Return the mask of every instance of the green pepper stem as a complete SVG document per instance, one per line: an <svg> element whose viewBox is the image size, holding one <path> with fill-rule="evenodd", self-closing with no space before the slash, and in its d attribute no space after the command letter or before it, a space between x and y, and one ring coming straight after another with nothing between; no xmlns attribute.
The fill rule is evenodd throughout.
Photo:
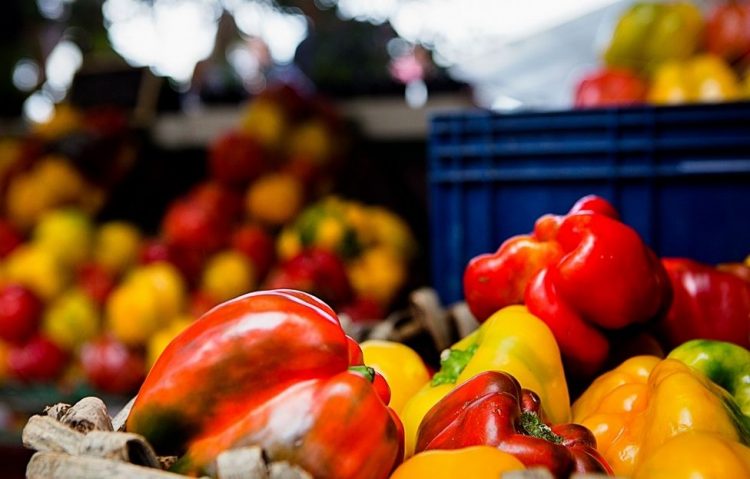
<svg viewBox="0 0 750 479"><path fill-rule="evenodd" d="M371 384L374 380L375 376L375 370L371 367L363 365L357 366L352 366L348 368L348 370L359 374L366 378Z"/></svg>
<svg viewBox="0 0 750 479"><path fill-rule="evenodd" d="M533 412L527 411L522 413L520 419L520 425L526 435L546 440L555 444L560 444L563 442L561 437L553 432L551 428L547 424L543 423L537 414Z"/></svg>
<svg viewBox="0 0 750 479"><path fill-rule="evenodd" d="M441 369L432 377L431 386L437 386L443 384L454 384L458 381L458 376L462 373L478 349L478 344L474 344L465 350L460 350L452 349L445 353L441 359Z"/></svg>

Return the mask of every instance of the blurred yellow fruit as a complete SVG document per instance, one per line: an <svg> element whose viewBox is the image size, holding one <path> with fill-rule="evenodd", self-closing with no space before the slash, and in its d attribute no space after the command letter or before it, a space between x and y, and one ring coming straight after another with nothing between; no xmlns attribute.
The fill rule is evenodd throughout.
<svg viewBox="0 0 750 479"><path fill-rule="evenodd" d="M361 343L361 347L365 365L372 367L383 376L390 387L391 395L389 406L400 416L402 410L408 400L422 388L430 379L429 373L420 356L413 350L404 344L395 342L378 340L368 340Z"/></svg>
<svg viewBox="0 0 750 479"><path fill-rule="evenodd" d="M372 238L370 234L369 219L366 208L360 203L352 201L347 203L343 209L345 218L357 232L360 242L368 244L371 242Z"/></svg>
<svg viewBox="0 0 750 479"><path fill-rule="evenodd" d="M103 201L103 192L88 185L84 179L70 163L60 156L50 155L42 159L29 171L14 178L7 190L6 205L8 217L17 227L26 230L32 227L43 213L54 208L67 205L80 205L86 212L92 212L99 208Z"/></svg>
<svg viewBox="0 0 750 479"><path fill-rule="evenodd" d="M96 236L94 251L94 259L115 274L120 274L136 262L139 251L141 239L140 233L136 227L128 223L119 221L114 221L103 224L99 229Z"/></svg>
<svg viewBox="0 0 750 479"><path fill-rule="evenodd" d="M300 156L311 159L317 163L324 163L330 159L333 154L333 145L332 136L324 122L316 120L312 120L294 129L290 135L288 146L290 157Z"/></svg>
<svg viewBox="0 0 750 479"><path fill-rule="evenodd" d="M11 182L8 187L6 205L6 209L9 219L15 226L24 231L28 230L34 225L41 214L48 209L52 203L49 191L36 187L34 177L30 175L20 175Z"/></svg>
<svg viewBox="0 0 750 479"><path fill-rule="evenodd" d="M298 213L303 205L304 197L304 188L298 179L291 175L282 173L265 175L257 180L249 187L246 198L246 207L250 217L256 220L273 225L282 225L292 220Z"/></svg>
<svg viewBox="0 0 750 479"><path fill-rule="evenodd" d="M224 251L216 254L209 259L202 277L202 289L219 302L223 302L245 293L252 291L255 287L255 275L252 264L243 254L235 251Z"/></svg>
<svg viewBox="0 0 750 479"><path fill-rule="evenodd" d="M405 264L400 258L387 248L379 247L367 250L349 266L348 271L354 289L358 295L372 297L384 305L389 304L405 281L407 273Z"/></svg>
<svg viewBox="0 0 750 479"><path fill-rule="evenodd" d="M7 358L9 350L9 345L0 339L0 386L4 383L8 376Z"/></svg>
<svg viewBox="0 0 750 479"><path fill-rule="evenodd" d="M106 304L106 327L117 339L130 346L144 345L152 335L162 327L166 321L159 315L159 302L158 293L146 282L127 282L112 292Z"/></svg>
<svg viewBox="0 0 750 479"><path fill-rule="evenodd" d="M285 228L281 233L277 241L277 255L282 260L288 259L298 254L303 249L298 234L291 228Z"/></svg>
<svg viewBox="0 0 750 479"><path fill-rule="evenodd" d="M192 317L186 316L181 316L174 320L167 326L158 331L149 339L147 347L147 358L148 366L151 367L171 341L185 329L194 321Z"/></svg>
<svg viewBox="0 0 750 479"><path fill-rule="evenodd" d="M0 139L0 179L3 179L10 168L16 164L22 153L22 146L21 142L13 139Z"/></svg>
<svg viewBox="0 0 750 479"><path fill-rule="evenodd" d="M19 283L29 288L45 301L49 301L63 291L69 279L69 272L51 252L34 244L26 244L17 248L6 258L5 273L7 280Z"/></svg>
<svg viewBox="0 0 750 479"><path fill-rule="evenodd" d="M77 170L63 156L48 156L41 160L35 167L33 172L40 187L50 190L55 198L62 202L74 200L79 197L86 187L86 182Z"/></svg>
<svg viewBox="0 0 750 479"><path fill-rule="evenodd" d="M63 349L71 351L76 349L85 342L93 338L98 334L100 327L100 316L96 304L84 292L77 289L72 289L60 295L49 305L44 314L42 326L43 332L54 342Z"/></svg>
<svg viewBox="0 0 750 479"><path fill-rule="evenodd" d="M665 63L659 66L654 74L648 95L649 101L656 104L678 104L692 102L717 102L737 100L741 94L741 88L737 77L731 67L718 57L706 54L694 57L684 62L673 61Z"/></svg>
<svg viewBox="0 0 750 479"><path fill-rule="evenodd" d="M371 207L367 209L368 222L371 229L374 234L374 246L383 246L403 259L408 260L414 255L416 248L416 242L407 224L399 216L384 208L380 207Z"/></svg>
<svg viewBox="0 0 750 479"><path fill-rule="evenodd" d="M268 148L274 149L279 146L286 130L286 120L284 112L281 107L272 101L265 99L260 99L251 103L248 107L244 116L241 121L240 130L256 139L263 145Z"/></svg>
<svg viewBox="0 0 750 479"><path fill-rule="evenodd" d="M159 262L136 268L126 279L126 284L140 284L153 290L157 299L157 312L162 322L165 322L179 314L182 310L184 305L186 293L186 286L184 281L178 270L174 266L169 263L163 262Z"/></svg>
<svg viewBox="0 0 750 479"><path fill-rule="evenodd" d="M346 229L342 222L336 218L328 216L330 217L323 218L318 225L316 237L314 241L315 245L331 251L335 251L341 241L343 241Z"/></svg>
<svg viewBox="0 0 750 479"><path fill-rule="evenodd" d="M33 240L34 244L48 251L61 261L64 265L72 267L80 264L86 260L91 250L92 236L92 226L89 217L79 210L71 209L62 209L48 212L41 217L33 232Z"/></svg>
<svg viewBox="0 0 750 479"><path fill-rule="evenodd" d="M37 124L33 129L34 133L43 138L50 140L57 139L67 134L80 128L82 121L82 117L79 111L67 103L61 103L56 106L52 116L45 122Z"/></svg>

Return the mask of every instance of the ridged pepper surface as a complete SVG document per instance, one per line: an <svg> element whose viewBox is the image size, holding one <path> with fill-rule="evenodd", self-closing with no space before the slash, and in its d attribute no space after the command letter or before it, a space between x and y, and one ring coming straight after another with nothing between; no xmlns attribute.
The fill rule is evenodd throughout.
<svg viewBox="0 0 750 479"><path fill-rule="evenodd" d="M663 360L654 356L639 356L627 360L619 366L597 378L573 405L573 420L590 429L595 435L599 449L617 475L639 479L713 477L750 477L750 450L747 446L750 435L748 420L728 392L718 386L697 370L676 359L670 358ZM724 474L728 472L745 471L741 475Z"/></svg>

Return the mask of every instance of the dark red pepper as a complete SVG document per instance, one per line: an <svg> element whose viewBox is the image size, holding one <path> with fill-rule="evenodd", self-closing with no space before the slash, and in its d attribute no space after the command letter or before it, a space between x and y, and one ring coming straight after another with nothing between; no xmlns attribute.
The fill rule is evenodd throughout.
<svg viewBox="0 0 750 479"><path fill-rule="evenodd" d="M546 423L540 399L534 392L522 388L513 376L499 371L485 371L455 389L434 406L426 415L419 428L416 452L435 449L459 449L472 446L483 445L493 446L516 457L527 467L545 467L557 478L566 478L574 472L584 472L613 474L610 466L596 450L596 441L592 433L582 425L570 424L551 426Z"/></svg>
<svg viewBox="0 0 750 479"><path fill-rule="evenodd" d="M745 280L740 273L725 272L711 266L687 259L677 258L664 258L662 260L671 281L674 294L674 299L667 315L661 323L661 330L669 347L675 347L691 339L709 339L733 342L746 348L750 348L750 281Z"/></svg>

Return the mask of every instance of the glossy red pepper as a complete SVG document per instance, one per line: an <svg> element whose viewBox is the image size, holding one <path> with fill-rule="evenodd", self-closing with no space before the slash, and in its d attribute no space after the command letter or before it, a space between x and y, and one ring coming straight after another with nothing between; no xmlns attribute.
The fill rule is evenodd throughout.
<svg viewBox="0 0 750 479"><path fill-rule="evenodd" d="M458 387L436 404L426 415L419 428L416 452L434 449L458 449L480 445L489 445L513 455L528 467L544 467L551 471L556 478L565 478L574 472L591 472L611 474L610 466L596 450L596 440L589 430L577 424L547 425L539 397L531 391L521 388L517 380L511 375L496 371L488 371L480 374Z"/></svg>
<svg viewBox="0 0 750 479"><path fill-rule="evenodd" d="M666 273L658 259L634 230L618 220L617 213L607 201L595 196L588 196L578 201L566 216L546 215L538 219L532 234L511 238L501 245L496 253L481 255L471 260L464 274L465 297L470 308L480 321L505 306L524 302L532 314L544 320L553 332L567 363L580 375L590 375L603 366L609 354L608 331L616 331L654 318L665 312L671 299L671 290Z"/></svg>
<svg viewBox="0 0 750 479"><path fill-rule="evenodd" d="M149 439L159 453L184 454L174 470L189 473L213 473L216 456L225 450L242 445L259 444L272 459L286 460L299 465L317 478L386 478L402 457L403 431L395 413L385 405L389 389L374 372L362 366L362 354L358 344L345 335L334 312L323 302L305 293L287 290L252 293L219 305L190 326L168 346L153 367L140 390L127 423L127 430L139 433Z"/></svg>
<svg viewBox="0 0 750 479"><path fill-rule="evenodd" d="M712 266L681 258L664 258L662 261L669 275L674 293L674 299L672 305L660 326L669 347L675 347L688 340L701 338L733 342L746 348L750 348L750 283L740 275L718 270Z"/></svg>

